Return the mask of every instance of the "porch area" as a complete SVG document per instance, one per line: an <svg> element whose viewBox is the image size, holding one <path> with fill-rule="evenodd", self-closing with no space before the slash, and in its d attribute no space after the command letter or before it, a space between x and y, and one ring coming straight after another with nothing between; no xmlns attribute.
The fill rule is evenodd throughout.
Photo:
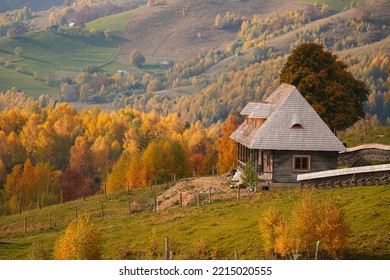
<svg viewBox="0 0 390 280"><path fill-rule="evenodd" d="M237 163L237 167L240 171L244 170L248 161L252 159L254 164L254 168L257 173L259 178L270 182L273 178L273 174L272 153L271 151L267 151L254 149L250 149L243 145L238 142L237 152L238 152L237 156L238 160Z"/></svg>

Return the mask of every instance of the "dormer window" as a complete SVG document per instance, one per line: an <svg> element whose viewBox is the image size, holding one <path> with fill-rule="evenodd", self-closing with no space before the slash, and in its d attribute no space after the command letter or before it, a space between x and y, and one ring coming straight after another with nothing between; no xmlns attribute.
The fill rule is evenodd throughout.
<svg viewBox="0 0 390 280"><path fill-rule="evenodd" d="M291 124L290 128L295 129L303 129L302 121L301 120L299 116L298 115L294 115L291 120Z"/></svg>
<svg viewBox="0 0 390 280"><path fill-rule="evenodd" d="M303 129L303 126L301 124L297 123L295 125L294 123L291 127L291 128L296 129Z"/></svg>

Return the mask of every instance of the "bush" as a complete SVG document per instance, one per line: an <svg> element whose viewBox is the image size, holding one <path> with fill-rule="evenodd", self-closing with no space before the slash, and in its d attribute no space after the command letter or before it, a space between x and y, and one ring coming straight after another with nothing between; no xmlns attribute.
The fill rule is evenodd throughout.
<svg viewBox="0 0 390 280"><path fill-rule="evenodd" d="M300 201L293 210L291 220L287 223L275 208L272 207L266 211L261 222L261 228L263 236L265 250L272 255L273 258L294 258L299 255L306 259L313 258L318 240L322 250L321 258L327 258L338 259L342 257L345 249L349 231L341 212L338 208L334 200L328 199L321 201L315 201L311 193L305 193Z"/></svg>
<svg viewBox="0 0 390 280"><path fill-rule="evenodd" d="M58 240L55 247L55 259L60 260L96 260L101 259L101 238L95 226L90 222L89 217L84 216L76 221L71 222L65 232Z"/></svg>

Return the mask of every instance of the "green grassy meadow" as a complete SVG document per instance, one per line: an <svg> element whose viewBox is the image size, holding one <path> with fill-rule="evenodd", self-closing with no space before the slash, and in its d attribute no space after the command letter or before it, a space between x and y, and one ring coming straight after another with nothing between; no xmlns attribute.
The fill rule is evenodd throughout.
<svg viewBox="0 0 390 280"><path fill-rule="evenodd" d="M66 77L74 78L77 73L82 71L85 66L93 64L98 66L106 64L114 59L120 42L115 40L108 40L82 36L76 36L50 32L42 31L38 32L31 32L24 35L11 38L6 37L0 39L0 55L3 62L9 61L8 71L4 71L5 65L0 65L4 73L0 74L0 90L6 90L12 86L15 85L30 94L35 96L48 91L53 94L59 91L59 84L55 84L51 87L45 85L45 78L48 73L52 75L54 80ZM19 57L14 53L15 47L21 47L23 50ZM38 80L32 79L34 72L38 72ZM22 69L21 73L15 72L16 67ZM38 89L41 84L42 92ZM30 75L31 79L25 78Z"/></svg>
<svg viewBox="0 0 390 280"><path fill-rule="evenodd" d="M56 95L59 91L59 87L63 79L68 77L72 79L88 65L94 65L101 66L103 70L110 74L116 73L120 69L126 70L132 73L154 72L163 74L165 70L161 69L157 61L151 61L147 60L144 66L140 68L125 64L117 63L115 59L120 43L120 39L102 39L85 36L68 35L46 31L40 31L38 32L29 32L22 36L0 38L0 91L6 91L12 87L16 87L33 97L37 97L42 94ZM16 47L22 47L22 55L18 56L14 53ZM50 83L47 83L47 76L51 74ZM38 73L38 77L34 79L34 73Z"/></svg>
<svg viewBox="0 0 390 280"><path fill-rule="evenodd" d="M19 88L20 90L28 92L32 96L36 98L43 94L47 94L52 95L59 91L54 89L54 88L47 85L41 80L34 80L32 76L21 73L16 73L14 69L8 69L0 67L0 91L5 91L13 87Z"/></svg>
<svg viewBox="0 0 390 280"><path fill-rule="evenodd" d="M49 252L48 258L52 258L53 249L57 238L64 230L66 226L75 216L75 207L78 206L78 215L88 214L99 229L103 240L104 259L118 259L118 253L125 244L144 252L143 259L147 256L152 240L152 232L155 230L159 255L155 258L163 258L164 239L168 236L176 253L176 259L186 258L190 252L200 248L211 250L218 259L234 259L234 250L238 251L240 259L261 259L266 257L262 248L262 238L259 226L262 214L272 204L287 217L300 198L300 190L265 192L243 197L240 202L233 200L215 201L211 204L168 209L157 213L152 213L151 198L164 188L151 192L148 188L106 197L98 196L41 209L26 212L21 215L13 215L0 218L0 259L27 259L33 243L38 243ZM330 198L335 199L345 215L345 219L351 231L346 259L390 259L390 186L371 186L369 187L355 187L351 189L315 190L314 195L317 199ZM128 215L128 200L146 203L144 211ZM104 220L100 219L101 203L105 204ZM51 213L53 227L49 229L48 213ZM27 232L23 231L24 216L27 222ZM32 230L32 220L34 216L36 229Z"/></svg>
<svg viewBox="0 0 390 280"><path fill-rule="evenodd" d="M112 31L113 32L123 32L128 22L135 14L139 12L139 10L144 8L145 7L141 7L136 9L121 13L105 17L94 20L87 23L86 26L87 29L94 29L100 31L104 31L108 29Z"/></svg>
<svg viewBox="0 0 390 280"><path fill-rule="evenodd" d="M296 2L303 2L308 3L306 2L316 3L319 5L328 4L329 6L329 10L334 11L340 12L344 10L346 7L349 8L352 1L350 0L308 0L299 0ZM358 6L363 3L373 2L371 1L373 0L354 0L354 1L357 7Z"/></svg>
<svg viewBox="0 0 390 280"><path fill-rule="evenodd" d="M343 142L347 143L347 147L351 147L366 143L377 143L381 144L390 145L390 126L372 126L364 128L363 127L356 131L348 132L344 133L341 137Z"/></svg>

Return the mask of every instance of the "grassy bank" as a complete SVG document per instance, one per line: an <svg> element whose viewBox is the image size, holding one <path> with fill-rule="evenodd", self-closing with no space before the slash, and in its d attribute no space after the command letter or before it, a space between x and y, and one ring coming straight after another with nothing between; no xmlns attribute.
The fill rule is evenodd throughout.
<svg viewBox="0 0 390 280"><path fill-rule="evenodd" d="M98 227L103 238L104 259L118 259L120 250L127 246L143 253L142 257L147 258L152 240L157 241L159 254L157 258L162 257L165 236L172 241L177 258L186 258L199 249L207 250L216 257L222 259L234 259L234 250L239 251L240 259L259 259L264 258L259 222L264 211L272 204L288 217L299 198L300 190L262 193L245 197L238 203L234 200L216 201L209 205L195 206L180 208L176 207L157 213L152 212L152 198L158 190L153 193L145 189L107 197L99 196L27 212L21 215L15 215L0 218L0 259L26 259L33 243L39 242L49 253L50 259L56 239L75 216L75 207L77 206L78 215L89 214ZM350 189L316 190L314 194L317 199L328 197L335 199L345 215L346 221L351 231L346 259L390 259L390 188L385 186L369 186ZM128 215L128 201L137 201L145 209L141 212ZM104 203L104 219L101 219L101 203ZM27 232L23 232L24 216L27 223ZM49 212L52 220L52 228L49 228ZM34 216L34 230L31 229Z"/></svg>

